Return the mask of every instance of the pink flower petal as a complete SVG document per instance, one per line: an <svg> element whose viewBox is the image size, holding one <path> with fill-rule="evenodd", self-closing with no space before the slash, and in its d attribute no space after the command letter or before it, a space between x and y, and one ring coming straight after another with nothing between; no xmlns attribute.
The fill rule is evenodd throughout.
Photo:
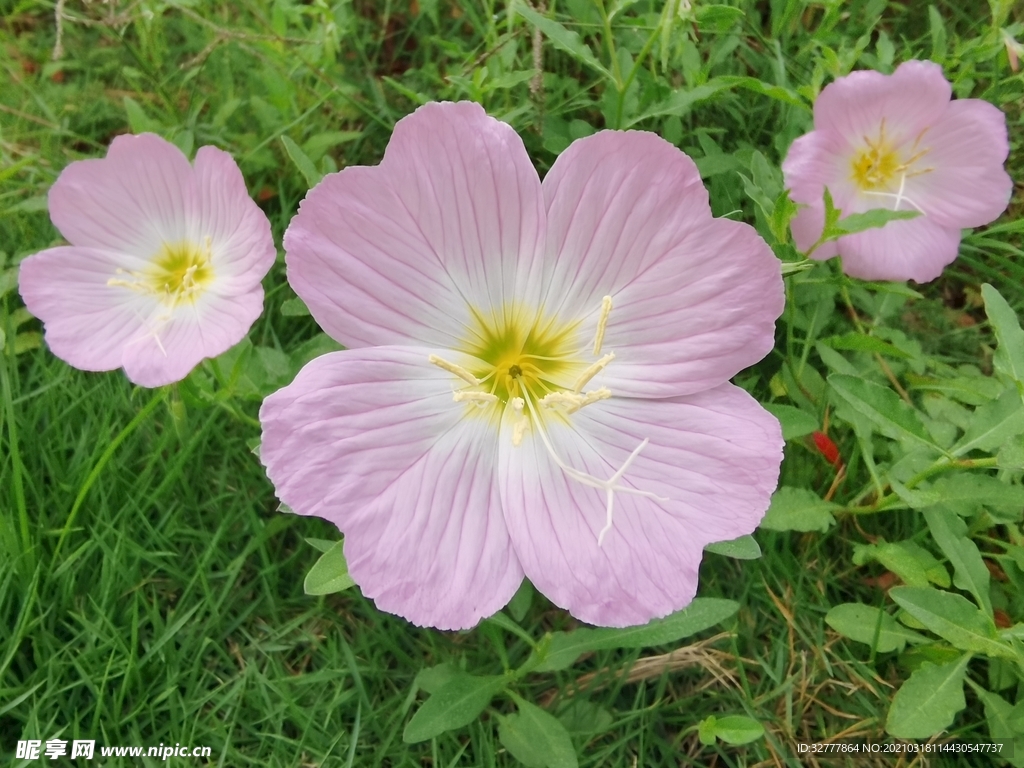
<svg viewBox="0 0 1024 768"><path fill-rule="evenodd" d="M1013 187L1012 181L1003 168L1009 149L1005 114L990 103L976 99L951 101L939 121L927 133L923 142L929 149L919 164L934 169L907 180L907 196L919 205L940 226L958 229L985 225L999 217L1008 205Z"/></svg>
<svg viewBox="0 0 1024 768"><path fill-rule="evenodd" d="M349 168L327 177L307 195L285 236L289 280L322 328L347 347L411 342L455 348L464 337L473 311L499 311L517 301L528 301L539 285L535 275L544 218L539 180L518 135L508 125L487 116L479 105L463 102L425 105L398 123L381 164L374 168Z"/></svg>
<svg viewBox="0 0 1024 768"><path fill-rule="evenodd" d="M959 228L947 228L939 225L929 217L921 216L913 219L888 222L883 228L869 230L840 238L838 242L838 250L843 259L843 269L846 274L860 279L897 281L911 279L921 283L928 282L938 277L945 266L952 262L957 256L961 233Z"/></svg>
<svg viewBox="0 0 1024 768"><path fill-rule="evenodd" d="M845 139L852 146L859 144L865 135L876 136L880 122L885 118L887 135L896 142L909 140L937 121L950 101L951 90L940 65L929 61L908 61L903 63L889 76L871 70L854 72L826 86L819 95L814 108L814 129Z"/></svg>
<svg viewBox="0 0 1024 768"><path fill-rule="evenodd" d="M467 628L501 608L517 590L523 574L508 537L497 492L497 425L471 405L452 402L452 375L427 362L434 350L406 346L344 351L319 357L307 365L292 384L267 398L259 412L263 427L261 458L281 500L299 514L318 515L334 522L346 534L345 552L353 578L379 608L405 617L414 623L448 629ZM467 364L462 357L442 350L436 353L457 364Z"/></svg>
<svg viewBox="0 0 1024 768"><path fill-rule="evenodd" d="M105 158L73 162L64 169L50 190L48 199L51 220L64 237L74 245L134 254L141 257L153 256L165 242L173 243L185 238L196 215L196 202L192 179L192 169L186 157L172 144L153 134L117 136L112 142Z"/></svg>
<svg viewBox="0 0 1024 768"><path fill-rule="evenodd" d="M603 347L617 356L597 383L610 387L615 395L657 397L684 395L719 385L769 352L774 342L774 322L783 309L784 295L779 263L766 243L746 224L711 217L706 191L690 158L652 133L606 131L576 142L559 157L543 183L548 206L549 253L557 255L547 279L549 307L567 317L587 316L582 336L592 338L604 294L612 296L612 306Z"/></svg>
<svg viewBox="0 0 1024 768"><path fill-rule="evenodd" d="M141 261L126 259L123 255L90 248L58 247L35 254L22 261L19 272L19 290L28 310L44 322L46 342L55 355L77 368L89 371L108 371L121 367L124 347L139 333L142 319L152 312L152 302L139 294L107 285L118 268L145 266Z"/></svg>
<svg viewBox="0 0 1024 768"><path fill-rule="evenodd" d="M195 219L189 222L192 237L199 243L209 236L219 278L214 288L219 295L235 295L252 291L259 284L275 262L277 253L267 217L250 197L240 170L230 154L212 146L205 146L197 150L194 167L194 183L196 188L197 210Z"/></svg>
<svg viewBox="0 0 1024 768"><path fill-rule="evenodd" d="M507 432L499 441L501 496L509 532L525 572L539 590L580 619L594 624L614 626L638 625L686 606L695 594L703 546L752 532L767 508L778 477L783 445L779 423L741 389L726 383L714 389L684 398L650 401L614 398L588 407L570 417L571 425L557 419L545 420L554 449L568 466L603 479L610 478L644 439L651 440L623 475L622 484L667 498L668 502L616 492L612 527L599 547L598 537L606 522L606 493L569 478L551 459L533 425L520 446L514 447Z"/></svg>

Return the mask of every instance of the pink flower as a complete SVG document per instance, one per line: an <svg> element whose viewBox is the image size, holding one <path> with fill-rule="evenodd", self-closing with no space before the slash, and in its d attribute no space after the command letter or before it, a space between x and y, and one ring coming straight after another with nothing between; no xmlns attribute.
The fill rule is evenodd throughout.
<svg viewBox="0 0 1024 768"><path fill-rule="evenodd" d="M64 169L48 194L51 220L71 245L47 249L22 261L18 287L29 311L44 322L46 341L55 355L82 370L105 371L123 367L129 380L152 388L183 379L203 358L217 356L242 339L263 309L261 280L275 260L276 252L267 218L249 197L240 171L229 154L208 145L197 152L194 168L175 146L153 134L115 137L105 158L74 162Z"/></svg>
<svg viewBox="0 0 1024 768"><path fill-rule="evenodd" d="M993 105L978 99L951 100L951 89L939 65L925 60L902 63L890 77L873 71L857 71L825 87L814 105L814 130L794 141L782 166L793 201L805 204L791 224L796 246L805 252L820 238L824 222L823 191L827 187L843 216L876 208L917 211L922 215L840 238L815 250L811 257L823 260L840 254L846 274L867 280L934 280L957 256L961 229L987 224L997 218L1007 206L1013 185L1002 166L1009 152L1005 115Z"/></svg>
<svg viewBox="0 0 1024 768"><path fill-rule="evenodd" d="M380 607L422 625L464 629L503 607L526 576L553 601L589 623L620 626L641 623L684 607L695 594L703 546L749 533L758 525L776 485L782 445L779 425L753 398L727 380L773 348L773 324L784 304L779 262L750 226L711 217L707 194L692 160L652 133L606 131L572 144L541 183L516 132L472 103L427 104L398 123L380 166L349 168L325 178L304 200L285 237L289 280L324 330L351 349L317 358L263 404L261 457L282 501L298 513L326 517L342 529L351 576Z"/></svg>

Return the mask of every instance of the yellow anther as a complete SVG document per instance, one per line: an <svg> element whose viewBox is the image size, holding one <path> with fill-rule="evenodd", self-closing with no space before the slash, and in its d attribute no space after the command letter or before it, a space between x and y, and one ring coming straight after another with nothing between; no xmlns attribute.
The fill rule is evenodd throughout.
<svg viewBox="0 0 1024 768"><path fill-rule="evenodd" d="M582 408L586 406L612 397L612 393L607 387L600 387L598 389L584 393L584 394L578 408Z"/></svg>
<svg viewBox="0 0 1024 768"><path fill-rule="evenodd" d="M602 305L597 327L593 351L593 355L599 355L603 341L609 316L612 309L612 297L607 295L602 298Z"/></svg>
<svg viewBox="0 0 1024 768"><path fill-rule="evenodd" d="M615 356L613 352L610 352L592 364L579 376L574 385L572 393L579 394L587 383L613 360Z"/></svg>
<svg viewBox="0 0 1024 768"><path fill-rule="evenodd" d="M480 380L468 371L460 366L445 360L436 355L431 354L428 358L429 362L457 376L470 384L475 386L481 384Z"/></svg>
<svg viewBox="0 0 1024 768"><path fill-rule="evenodd" d="M492 394L485 392L466 390L461 390L453 393L453 400L456 402L471 402L480 407L498 402L498 397Z"/></svg>
<svg viewBox="0 0 1024 768"><path fill-rule="evenodd" d="M563 407L567 409L578 410L583 399L583 396L577 394L564 391L556 391L547 394L539 400L539 406L549 409Z"/></svg>

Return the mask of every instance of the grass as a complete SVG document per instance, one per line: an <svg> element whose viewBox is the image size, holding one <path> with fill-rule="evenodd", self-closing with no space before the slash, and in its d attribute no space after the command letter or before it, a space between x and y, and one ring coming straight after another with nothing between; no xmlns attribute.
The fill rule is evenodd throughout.
<svg viewBox="0 0 1024 768"><path fill-rule="evenodd" d="M213 403L192 385L177 386L152 401L117 373L87 374L71 369L39 345L39 327L0 278L0 325L7 338L0 369L0 753L12 756L18 739L89 738L108 745L207 744L217 766L493 766L515 764L497 738L494 714L512 710L501 698L481 721L423 744L403 744L402 731L418 700L413 681L420 669L445 661L478 674L499 674L528 656L526 642L489 624L467 633L439 633L378 612L355 591L318 598L304 596L301 581L318 554L304 538L337 538L327 522L279 514L272 489L250 448L259 398L291 375L232 358L205 365L198 380L230 396ZM424 100L474 98L518 128L542 173L572 139L606 126L655 129L698 159L717 214L759 220L738 176L760 152L775 175L787 145L807 127L808 111L780 97L735 88L688 103L666 101L723 75L744 76L804 96L851 66L891 69L896 61L929 55L944 62L958 95L984 96L1006 109L1011 127L1011 175L1020 179L1021 76L1012 73L989 23L959 4L871 1L836 4L737 2L740 16L719 10L693 21L663 19L662 3L565 0L549 10L584 40L612 77L606 81L578 51L536 37L523 21L510 22L506 3L437 0L337 2L64 2L59 57L53 2L4 0L0 10L0 269L60 240L45 214L45 192L68 161L100 155L117 132L155 130L187 149L213 143L232 152L279 238L307 187L279 138L291 137L322 171L379 161L394 122ZM518 691L563 719L586 766L795 765L794 743L843 735L881 741L888 702L908 672L891 653L881 658L835 634L822 620L831 605L854 599L882 606L884 569L851 564L853 542L920 537L923 524L909 511L845 518L826 535L758 532L764 558L745 562L707 555L699 594L739 600L739 616L682 648L594 653L564 672L529 675ZM987 364L976 286L991 280L1018 308L1024 300L1019 193L1002 223L966 238L960 260L914 304L912 336L949 364ZM287 351L321 343L312 319L281 312L292 295L280 260L267 279L267 311L250 335L255 346ZM702 746L695 725L707 715L746 714L764 725L767 736L745 747ZM788 444L783 482L825 491L832 481L831 467L799 440ZM575 626L571 618L536 595L521 625L531 636ZM782 349L743 379L765 400L770 377L802 352ZM971 693L955 733L984 738L983 709ZM851 484L868 482L865 470L851 462ZM853 437L839 447L854 457ZM643 52L643 67L624 75Z"/></svg>

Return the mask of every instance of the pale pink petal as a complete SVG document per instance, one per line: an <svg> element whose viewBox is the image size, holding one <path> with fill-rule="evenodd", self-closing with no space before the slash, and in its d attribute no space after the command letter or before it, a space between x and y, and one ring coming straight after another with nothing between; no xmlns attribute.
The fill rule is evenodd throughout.
<svg viewBox="0 0 1024 768"><path fill-rule="evenodd" d="M467 628L504 606L522 581L522 570L509 542L497 490L497 423L472 405L452 402L452 375L427 362L435 352L456 364L469 365L464 358L449 352L407 347L350 350L323 356L306 365L292 384L266 399L259 414L264 427L260 455L280 499L297 513L325 517L345 533L345 551L351 574L366 596L373 598L379 608L403 616L415 623L446 629Z"/></svg>
<svg viewBox="0 0 1024 768"><path fill-rule="evenodd" d="M57 247L32 255L22 261L19 272L19 290L28 310L43 322L46 341L53 353L74 367L89 371L106 371L121 368L124 347L142 328L143 319L151 313L155 301L140 294L108 285L118 268L139 268L143 263L120 254L97 249L76 247Z"/></svg>
<svg viewBox="0 0 1024 768"><path fill-rule="evenodd" d="M651 133L606 131L578 141L559 157L544 182L549 218L549 253L558 255L550 270L545 310L568 318L584 317L581 336L593 339L604 294L613 300L602 351L617 355L595 384L608 386L617 395L652 397L677 396L716 386L765 356L774 344L774 323L785 303L779 263L766 243L747 224L712 218L705 189L692 161L675 147Z"/></svg>
<svg viewBox="0 0 1024 768"><path fill-rule="evenodd" d="M844 145L833 136L823 132L813 131L796 139L790 147L782 164L782 170L793 201L804 204L822 204L823 189L828 186L835 200L836 182L849 174L849 166L843 167L841 154L847 151Z"/></svg>
<svg viewBox="0 0 1024 768"><path fill-rule="evenodd" d="M398 123L381 164L374 168L349 168L325 178L304 200L285 237L289 281L323 329L349 347L384 344L421 343L451 348L464 344L474 312L500 312L515 301L528 301L539 289L536 262L543 233L544 214L539 180L518 135L508 125L487 116L479 105L465 102L425 105Z"/></svg>
<svg viewBox="0 0 1024 768"><path fill-rule="evenodd" d="M921 283L928 282L938 277L945 266L952 262L957 256L961 233L959 228L942 227L927 216L919 216L913 219L888 222L883 228L873 229L839 238L838 250L843 259L843 270L848 275L866 280L897 281L911 279Z"/></svg>
<svg viewBox="0 0 1024 768"><path fill-rule="evenodd" d="M267 217L249 196L242 174L231 155L213 146L203 146L196 154L194 169L197 205L197 217L189 223L192 242L203 243L209 236L213 264L217 279L213 289L222 296L252 291L272 267L276 258L276 249Z"/></svg>
<svg viewBox="0 0 1024 768"><path fill-rule="evenodd" d="M907 195L939 225L951 228L964 228L985 225L996 219L1006 209L1014 185L1003 168L1009 150L1005 114L990 103L975 99L951 101L939 121L928 130L922 142L928 150L914 168L931 170L907 179Z"/></svg>
<svg viewBox="0 0 1024 768"><path fill-rule="evenodd" d="M196 203L190 163L178 148L154 134L117 136L112 142L105 158L73 162L64 169L50 190L48 200L51 220L64 237L74 245L124 252L147 258L156 254L164 243L175 243L186 239L195 216Z"/></svg>
<svg viewBox="0 0 1024 768"><path fill-rule="evenodd" d="M650 441L623 475L622 484L667 498L663 501L616 492L612 527L599 547L598 538L606 519L606 494L570 478L553 462L533 424L519 447L513 445L505 421L499 446L501 497L511 538L527 576L540 591L576 617L594 624L614 626L641 624L684 607L693 598L704 545L752 533L764 514L777 482L783 444L779 423L740 388L728 384L685 398L650 401L615 398L592 405L569 417L571 424L559 419L546 419L553 448L567 466L607 480L645 438Z"/></svg>
<svg viewBox="0 0 1024 768"><path fill-rule="evenodd" d="M137 333L123 346L123 365L128 378L138 384L148 387L162 386L182 379L205 358L213 358L228 350L243 339L263 310L263 290L259 282L245 293L224 297L211 290L171 308L158 304L139 324Z"/></svg>
<svg viewBox="0 0 1024 768"><path fill-rule="evenodd" d="M940 65L929 61L909 61L901 64L890 77L874 71L858 71L838 79L824 88L814 104L814 129L842 138L852 146L859 146L867 135L875 138L884 117L887 137L898 143L911 140L940 117L950 100L951 88L944 76Z"/></svg>

